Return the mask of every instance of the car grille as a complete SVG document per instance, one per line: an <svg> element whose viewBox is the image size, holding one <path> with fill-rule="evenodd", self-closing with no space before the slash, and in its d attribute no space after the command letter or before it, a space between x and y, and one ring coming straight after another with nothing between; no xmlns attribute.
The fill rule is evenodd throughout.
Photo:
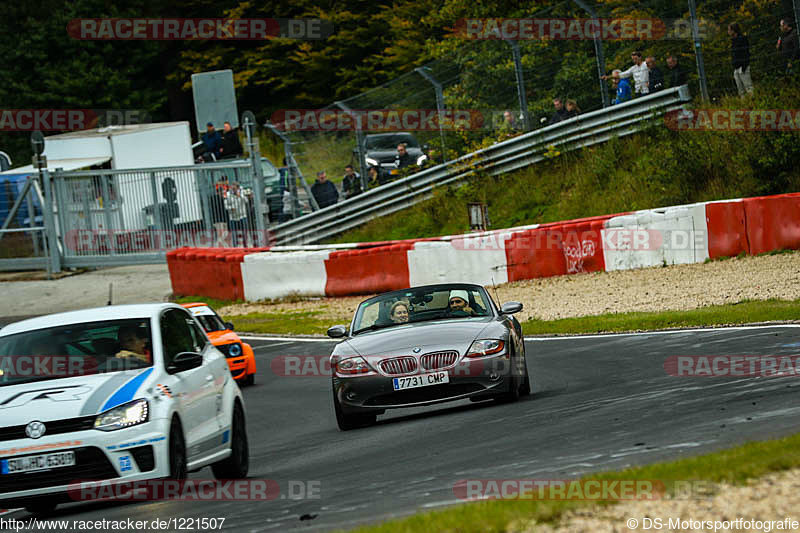
<svg viewBox="0 0 800 533"><path fill-rule="evenodd" d="M67 433L86 430L93 428L96 415L43 422L46 428L45 435L51 435ZM21 425L17 426L11 426L0 428L0 441L5 441L28 438L25 432L26 425Z"/></svg>
<svg viewBox="0 0 800 533"><path fill-rule="evenodd" d="M458 357L458 351L444 351L442 352L436 352L423 355L420 360L422 368L426 370L436 370L446 368L454 365Z"/></svg>
<svg viewBox="0 0 800 533"><path fill-rule="evenodd" d="M70 484L87 481L99 481L118 477L118 473L100 449L95 447L83 447L64 450L57 450L53 453L68 451L75 451L76 464L72 466L43 471L14 474L8 474L0 476L0 494L9 492L36 489ZM40 455L38 454L25 454L29 455Z"/></svg>
<svg viewBox="0 0 800 533"><path fill-rule="evenodd" d="M406 356L388 359L381 361L380 364L381 369L385 374L392 375L402 375L411 373L417 370L417 362L414 357Z"/></svg>

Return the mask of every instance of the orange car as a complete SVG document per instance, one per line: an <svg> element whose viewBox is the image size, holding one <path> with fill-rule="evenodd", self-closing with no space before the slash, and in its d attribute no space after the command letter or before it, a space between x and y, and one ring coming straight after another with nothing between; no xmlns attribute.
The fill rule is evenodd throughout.
<svg viewBox="0 0 800 533"><path fill-rule="evenodd" d="M234 327L230 322L224 322L218 314L206 304L201 302L183 304L201 324L215 347L223 353L226 357L230 371L235 380L243 385L253 385L255 381L256 365L253 349L249 344L242 342L238 335L233 331Z"/></svg>

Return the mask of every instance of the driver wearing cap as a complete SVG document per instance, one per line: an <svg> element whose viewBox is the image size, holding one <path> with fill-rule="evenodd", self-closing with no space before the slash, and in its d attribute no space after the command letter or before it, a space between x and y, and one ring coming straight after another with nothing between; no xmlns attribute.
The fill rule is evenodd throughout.
<svg viewBox="0 0 800 533"><path fill-rule="evenodd" d="M448 308L451 314L458 316L472 316L475 314L473 309L469 305L469 298L467 290L451 290L449 298L449 303Z"/></svg>

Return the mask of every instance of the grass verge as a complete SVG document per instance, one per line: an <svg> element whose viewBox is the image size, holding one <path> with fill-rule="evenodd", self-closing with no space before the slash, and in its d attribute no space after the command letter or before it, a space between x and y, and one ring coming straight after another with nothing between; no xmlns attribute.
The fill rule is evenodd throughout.
<svg viewBox="0 0 800 533"><path fill-rule="evenodd" d="M800 300L791 301L771 299L769 300L750 300L732 304L717 305L682 311L613 313L591 316L568 318L548 321L530 320L523 323L523 332L527 335L620 332L688 327L716 326L774 321L788 321L800 318Z"/></svg>
<svg viewBox="0 0 800 533"><path fill-rule="evenodd" d="M702 481L739 485L769 473L800 467L800 434L775 440L751 443L721 451L689 458L590 476L583 480L660 480L668 489L677 481ZM421 514L355 530L359 533L388 533L421 531L478 532L499 532L526 528L513 526L535 522L555 522L568 510L578 508L588 508L598 503L591 501L518 499L520 500L487 501L462 505L438 511Z"/></svg>

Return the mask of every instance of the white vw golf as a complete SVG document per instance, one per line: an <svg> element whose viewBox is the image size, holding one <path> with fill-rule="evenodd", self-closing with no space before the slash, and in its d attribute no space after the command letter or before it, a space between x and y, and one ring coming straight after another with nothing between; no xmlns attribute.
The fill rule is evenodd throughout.
<svg viewBox="0 0 800 533"><path fill-rule="evenodd" d="M65 496L76 483L99 482L130 482L159 478L184 479L188 472L210 465L218 479L239 479L247 476L249 455L242 395L229 370L224 355L216 349L190 313L180 305L160 304L114 306L50 315L11 324L0 330L0 508L24 507L31 512L46 512L70 498Z"/></svg>

